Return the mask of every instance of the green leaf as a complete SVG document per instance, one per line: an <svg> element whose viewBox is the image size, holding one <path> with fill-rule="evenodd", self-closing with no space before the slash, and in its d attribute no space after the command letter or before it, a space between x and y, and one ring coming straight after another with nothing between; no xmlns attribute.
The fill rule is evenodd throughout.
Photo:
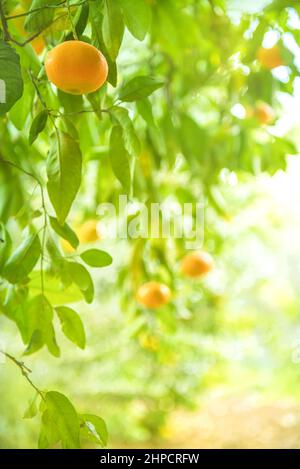
<svg viewBox="0 0 300 469"><path fill-rule="evenodd" d="M54 150L49 154L47 169L48 177L48 181L47 185L49 197L57 215L58 222L63 225L67 217L80 186L81 182L82 160L82 155L77 141L64 132L57 130L57 146L55 145Z"/></svg>
<svg viewBox="0 0 300 469"><path fill-rule="evenodd" d="M60 435L55 421L50 417L50 413L46 408L43 412L41 420L41 428L38 441L38 449L45 449L53 446L60 441ZM42 400L42 408L47 407Z"/></svg>
<svg viewBox="0 0 300 469"><path fill-rule="evenodd" d="M32 0L30 8L30 11L38 9L40 11L36 11L26 16L26 18L24 26L27 31L32 32L37 32L41 31L52 23L54 16L55 8L41 8L50 5L54 5L58 4L57 0Z"/></svg>
<svg viewBox="0 0 300 469"><path fill-rule="evenodd" d="M23 93L23 81L21 73L20 60L19 56L13 48L9 44L2 40L0 40L0 115L4 115L21 97Z"/></svg>
<svg viewBox="0 0 300 469"><path fill-rule="evenodd" d="M74 95L67 93L66 93L59 89L57 89L57 96L59 100L59 101L64 108L67 113L78 112L80 112L83 108L83 96L81 95Z"/></svg>
<svg viewBox="0 0 300 469"><path fill-rule="evenodd" d="M73 303L81 300L81 295L78 291L76 286L72 285L65 287L62 283L59 278L51 276L51 275L46 273L44 277L45 282L44 291L47 296L48 300L54 305L58 305L64 303ZM40 292L41 286L41 276L40 272L36 272L30 282L28 283L29 291L31 295Z"/></svg>
<svg viewBox="0 0 300 469"><path fill-rule="evenodd" d="M86 268L81 264L74 262L68 262L68 270L73 282L78 286L84 297L87 302L90 303L93 301L94 293L94 288L93 281L90 274Z"/></svg>
<svg viewBox="0 0 300 469"><path fill-rule="evenodd" d="M124 31L124 26L122 14L119 6L115 0L104 0L104 16L102 28L103 38L106 47L110 56L113 61L117 58L120 47L122 42Z"/></svg>
<svg viewBox="0 0 300 469"><path fill-rule="evenodd" d="M131 183L131 176L129 160L129 156L126 149L124 145L122 128L118 125L113 127L111 132L109 154L112 167L114 173L117 178L121 183L126 193L130 193Z"/></svg>
<svg viewBox="0 0 300 469"><path fill-rule="evenodd" d="M84 252L80 255L81 259L87 264L92 267L103 267L111 265L113 260L111 256L106 252L102 250L95 249L91 249Z"/></svg>
<svg viewBox="0 0 300 469"><path fill-rule="evenodd" d="M84 425L81 428L81 433L82 437L87 439L92 442L100 445L104 448L107 444L108 440L108 434L106 425L103 419L95 415L91 414L81 414L80 417Z"/></svg>
<svg viewBox="0 0 300 469"><path fill-rule="evenodd" d="M55 423L63 449L73 449L80 448L79 435L80 426L79 425L79 419L75 409L72 404L66 396L56 391L51 391L46 393L45 398L45 402L49 415L50 420Z"/></svg>
<svg viewBox="0 0 300 469"><path fill-rule="evenodd" d="M11 251L12 245L11 239L6 229L5 225L1 222L0 223L0 274L1 272L3 267L9 256Z"/></svg>
<svg viewBox="0 0 300 469"><path fill-rule="evenodd" d="M3 276L11 283L15 284L26 278L35 266L40 256L41 252L41 246L40 241L38 235L34 234L24 240L23 242L16 250L7 261L4 266Z"/></svg>
<svg viewBox="0 0 300 469"><path fill-rule="evenodd" d="M55 334L52 322L53 320L53 310L51 305L47 299L43 294L39 294L30 301L27 312L28 328L28 334L30 338L29 346L27 348L25 354L28 355L36 351L46 344L50 353L56 357L60 357L60 351L56 342Z"/></svg>
<svg viewBox="0 0 300 469"><path fill-rule="evenodd" d="M42 110L34 119L31 126L29 134L29 143L30 145L35 141L38 136L44 129L46 125L48 117L48 111L46 110Z"/></svg>
<svg viewBox="0 0 300 469"><path fill-rule="evenodd" d="M37 403L37 399L39 396L39 394L37 393L34 398L29 404L23 416L23 419L30 419L34 418L37 414L38 412Z"/></svg>
<svg viewBox="0 0 300 469"><path fill-rule="evenodd" d="M71 229L67 223L65 223L62 225L59 224L56 218L52 217L49 217L51 226L56 233L62 238L68 241L73 248L75 249L77 248L79 244L79 240L75 232Z"/></svg>
<svg viewBox="0 0 300 469"><path fill-rule="evenodd" d="M132 79L120 89L119 94L119 99L124 102L130 102L135 101L146 98L150 95L155 91L163 86L164 86L164 82L148 76L140 76Z"/></svg>
<svg viewBox="0 0 300 469"><path fill-rule="evenodd" d="M79 12L78 19L76 23L76 27L75 27L77 35L79 38L84 32L85 28L86 28L89 16L89 5L88 3L84 3L80 8L78 11Z"/></svg>
<svg viewBox="0 0 300 469"><path fill-rule="evenodd" d="M117 84L117 68L115 60L112 60L110 56L104 43L103 34L102 35L103 16L96 2L90 2L90 18L92 30L92 41L95 46L100 50L101 50L105 57L108 63L108 70L109 68L108 77L108 81L114 88Z"/></svg>
<svg viewBox="0 0 300 469"><path fill-rule="evenodd" d="M131 33L136 39L140 40L144 39L149 29L151 20L151 9L149 4L144 0L118 0L123 12L125 23L127 27Z"/></svg>
<svg viewBox="0 0 300 469"><path fill-rule="evenodd" d="M111 109L111 113L113 120L121 126L123 131L123 137L126 149L131 156L135 157L139 157L141 147L132 122L129 116L128 110L120 106L115 106Z"/></svg>
<svg viewBox="0 0 300 469"><path fill-rule="evenodd" d="M81 319L79 315L72 309L68 307L62 306L55 309L58 316L60 320L62 326L62 330L66 337L75 344L82 349L84 349L86 344L86 340L84 327Z"/></svg>

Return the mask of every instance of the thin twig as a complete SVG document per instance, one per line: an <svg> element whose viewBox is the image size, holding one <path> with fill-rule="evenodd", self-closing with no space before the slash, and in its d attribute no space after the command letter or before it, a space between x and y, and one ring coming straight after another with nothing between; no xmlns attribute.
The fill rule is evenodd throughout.
<svg viewBox="0 0 300 469"><path fill-rule="evenodd" d="M0 353L11 361L18 366L22 374L31 386L40 396L44 401L45 399L43 393L33 382L30 378L29 375L32 371L32 370L28 368L25 364L17 359L13 356L8 353L3 351L4 350L0 350Z"/></svg>
<svg viewBox="0 0 300 469"><path fill-rule="evenodd" d="M47 5L30 10L20 14L7 16L5 17L6 21L13 20L21 17L25 17L37 12L42 11L46 9L66 8L68 7L65 4L67 0L65 0L60 3L55 5ZM84 4L88 2L85 0L84 1L77 3L71 4L70 7L71 8L83 5Z"/></svg>

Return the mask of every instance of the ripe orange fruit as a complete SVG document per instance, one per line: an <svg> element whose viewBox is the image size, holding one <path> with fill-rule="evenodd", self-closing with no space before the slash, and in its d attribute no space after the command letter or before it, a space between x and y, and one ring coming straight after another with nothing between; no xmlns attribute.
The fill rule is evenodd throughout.
<svg viewBox="0 0 300 469"><path fill-rule="evenodd" d="M171 292L168 286L164 284L155 281L151 281L142 285L138 290L136 298L139 303L144 306L151 309L155 309L167 304L170 300L171 296Z"/></svg>
<svg viewBox="0 0 300 469"><path fill-rule="evenodd" d="M271 106L270 107L267 103L261 102L260 102L256 104L254 112L254 115L259 122L266 125L269 124L274 121L275 117L275 113Z"/></svg>
<svg viewBox="0 0 300 469"><path fill-rule="evenodd" d="M279 47L276 45L271 48L266 48L260 47L257 53L257 57L262 66L268 69L272 69L277 67L283 65L283 61L281 55Z"/></svg>
<svg viewBox="0 0 300 469"><path fill-rule="evenodd" d="M184 275L188 277L195 278L202 276L208 273L213 269L214 263L212 258L209 253L202 251L198 251L200 252L196 252L188 254L184 257L181 263L181 271Z"/></svg>
<svg viewBox="0 0 300 469"><path fill-rule="evenodd" d="M45 69L49 80L60 89L67 93L74 94L85 94L93 92L100 88L106 81L108 73L108 67L106 59L103 55L97 48L83 41L72 40L61 43L50 51L47 55L45 61Z"/></svg>
<svg viewBox="0 0 300 469"><path fill-rule="evenodd" d="M86 244L95 242L101 239L101 236L99 232L98 225L98 221L94 219L91 219L86 221L75 230L76 233L81 244ZM68 253L74 252L74 249L67 240L61 239L61 245L64 251Z"/></svg>

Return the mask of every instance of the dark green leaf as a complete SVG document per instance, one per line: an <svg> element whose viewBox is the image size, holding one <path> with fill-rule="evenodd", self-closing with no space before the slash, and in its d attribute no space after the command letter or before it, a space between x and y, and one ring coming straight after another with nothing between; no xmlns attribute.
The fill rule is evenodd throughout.
<svg viewBox="0 0 300 469"><path fill-rule="evenodd" d="M21 97L23 93L23 81L21 73L20 61L19 56L13 48L9 44L2 40L0 40L0 115L5 114Z"/></svg>
<svg viewBox="0 0 300 469"><path fill-rule="evenodd" d="M44 129L46 125L48 116L48 111L46 110L42 110L34 119L31 126L29 134L29 144L31 144L35 141L38 136Z"/></svg>

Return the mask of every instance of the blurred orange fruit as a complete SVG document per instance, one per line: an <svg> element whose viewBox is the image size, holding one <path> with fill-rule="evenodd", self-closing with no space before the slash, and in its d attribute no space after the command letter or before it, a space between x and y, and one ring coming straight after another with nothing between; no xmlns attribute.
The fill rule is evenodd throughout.
<svg viewBox="0 0 300 469"><path fill-rule="evenodd" d="M47 54L45 62L45 69L49 80L60 89L67 93L74 94L85 94L93 92L100 88L106 81L108 73L108 67L106 59L103 55L97 48L83 41L72 40L64 42L55 47Z"/></svg>
<svg viewBox="0 0 300 469"><path fill-rule="evenodd" d="M138 290L136 298L139 303L144 306L151 309L155 309L167 304L171 298L171 292L168 286L164 284L155 281L151 281L142 285Z"/></svg>
<svg viewBox="0 0 300 469"><path fill-rule="evenodd" d="M195 278L202 276L208 273L213 269L214 265L213 259L209 253L202 251L198 251L200 252L196 252L188 254L184 257L181 263L181 271L184 275L188 277Z"/></svg>
<svg viewBox="0 0 300 469"><path fill-rule="evenodd" d="M26 16L22 16L10 21L12 21L16 29L20 34L23 38L25 41L28 36L28 34L24 27L24 24ZM45 42L42 36L38 36L30 42L31 45L35 51L38 55L41 54L45 47ZM11 13L11 16L19 15L25 13L26 10L20 5L17 5Z"/></svg>
<svg viewBox="0 0 300 469"><path fill-rule="evenodd" d="M271 48L266 48L260 47L257 53L257 57L262 66L268 69L272 69L277 67L283 65L283 61L281 56L280 49L277 45L276 45Z"/></svg>
<svg viewBox="0 0 300 469"><path fill-rule="evenodd" d="M100 239L100 236L98 228L98 221L94 219L91 219L86 221L81 225L79 226L77 231L77 235L81 243L90 243L95 242Z"/></svg>
<svg viewBox="0 0 300 469"><path fill-rule="evenodd" d="M274 121L275 117L275 113L271 106L270 107L267 103L261 102L260 102L256 104L254 112L254 115L261 124L269 124Z"/></svg>
<svg viewBox="0 0 300 469"><path fill-rule="evenodd" d="M101 236L99 232L98 225L98 221L94 219L91 219L86 221L78 227L75 231L81 244L86 244L95 242L101 239ZM74 252L74 249L67 240L61 239L61 245L64 251L68 253Z"/></svg>

